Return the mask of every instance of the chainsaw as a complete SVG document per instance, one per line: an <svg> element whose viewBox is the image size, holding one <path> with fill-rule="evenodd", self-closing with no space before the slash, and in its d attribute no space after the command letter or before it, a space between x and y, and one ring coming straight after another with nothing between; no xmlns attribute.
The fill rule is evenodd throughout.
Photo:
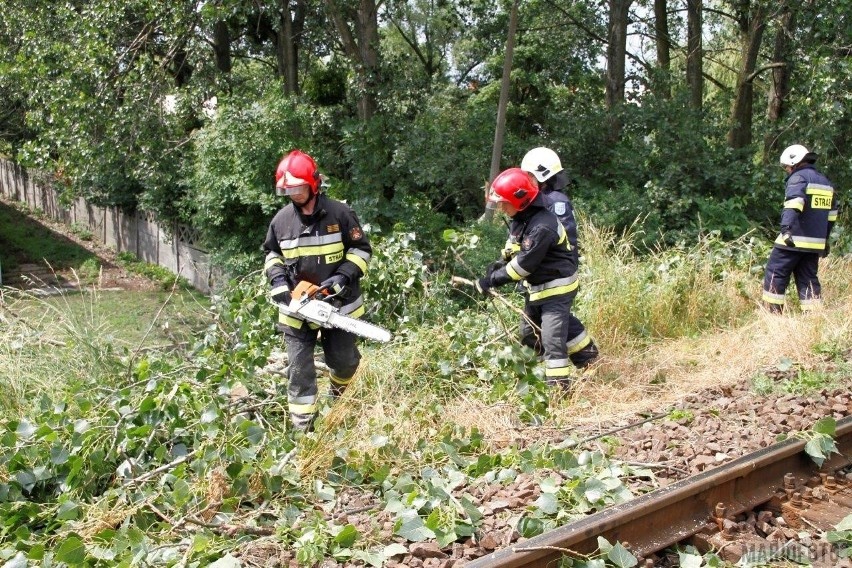
<svg viewBox="0 0 852 568"><path fill-rule="evenodd" d="M354 318L339 313L338 309L329 303L337 294L329 294L327 290L306 281L301 281L293 291L291 301L288 305L277 303L279 309L285 311L292 317L327 328L334 328L343 330L359 336L381 342L388 342L391 338L390 332L382 327Z"/></svg>

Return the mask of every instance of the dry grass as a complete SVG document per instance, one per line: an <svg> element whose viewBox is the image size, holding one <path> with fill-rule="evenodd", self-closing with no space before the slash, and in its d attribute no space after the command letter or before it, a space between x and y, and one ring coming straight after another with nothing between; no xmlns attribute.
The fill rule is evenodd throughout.
<svg viewBox="0 0 852 568"><path fill-rule="evenodd" d="M373 434L387 435L400 450L416 454L416 443L422 440L433 441L447 424L482 432L488 451L535 442L547 431L604 425L618 419L635 417L637 412L662 412L679 406L688 394L747 381L786 358L807 369L825 360L816 347L828 345L843 351L852 348L852 293L847 279L852 269L852 259L833 259L822 264L820 272L826 308L818 313L802 313L793 305L783 317L767 313L759 306L760 282L758 275L737 274L711 283L711 290L698 288L687 291L693 298L681 304L700 311L696 298L716 297L715 303L737 303L714 329L677 338L640 338L626 331L626 325L617 328L617 333L596 327L602 321L593 317L586 322L604 354L592 373L579 377L567 397L551 391L551 416L542 426L527 426L518 420L520 401L513 395L496 404L484 402L477 390L464 389L444 380L439 388L415 369L425 359L441 356L431 348L408 346L414 352L368 353L362 365L360 380L347 392L345 402L334 405L322 423L321 440L336 434L338 446L374 455L370 440ZM326 470L331 458L328 446L314 446L315 455L301 455L302 463L310 467L302 472L318 474ZM637 270L626 257L615 264L623 263L621 282L628 281L627 270ZM421 384L409 384L410 376L421 376ZM649 305L657 306L661 299L654 299ZM400 368L400 361L408 361L406 368ZM749 282L744 294L743 282ZM417 464L396 464L401 467Z"/></svg>
<svg viewBox="0 0 852 568"><path fill-rule="evenodd" d="M555 412L557 422L564 424L595 424L645 411L661 411L679 404L686 395L697 391L732 385L751 378L785 358L807 368L817 365L825 358L815 348L821 345L837 346L844 351L852 348L852 296L840 296L836 290L847 287L840 281L848 279L852 262L835 259L821 270L826 306L821 312L803 313L791 308L784 316L773 315L758 307L754 308L752 317L743 326L703 334L699 337L654 342L640 351L634 348L616 349L602 344L602 351L617 354L603 357L592 376L578 381L572 398Z"/></svg>

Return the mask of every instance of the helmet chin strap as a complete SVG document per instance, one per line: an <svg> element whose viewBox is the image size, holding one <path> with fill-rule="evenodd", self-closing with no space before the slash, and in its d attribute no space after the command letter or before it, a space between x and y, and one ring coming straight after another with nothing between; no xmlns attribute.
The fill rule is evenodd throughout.
<svg viewBox="0 0 852 568"><path fill-rule="evenodd" d="M310 215L314 212L317 200L319 193L315 193L311 192L310 197L304 204L294 204L302 213L306 215Z"/></svg>

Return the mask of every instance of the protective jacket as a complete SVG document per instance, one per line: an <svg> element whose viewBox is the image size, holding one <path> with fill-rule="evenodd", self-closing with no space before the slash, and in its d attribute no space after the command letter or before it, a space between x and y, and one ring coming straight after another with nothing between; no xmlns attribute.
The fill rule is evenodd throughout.
<svg viewBox="0 0 852 568"><path fill-rule="evenodd" d="M499 286L514 281L522 281L529 294L529 304L539 304L553 297L572 293L578 288L577 265L565 230L557 217L545 208L547 203L540 193L526 209L517 213L512 219L509 229L509 237L506 248L514 253L508 263L494 271L489 276L492 286Z"/></svg>
<svg viewBox="0 0 852 568"><path fill-rule="evenodd" d="M348 205L319 194L313 214L307 216L291 203L279 210L270 223L263 248L266 253L265 274L273 288L292 290L299 281L305 280L317 285L334 274L340 274L349 278L346 288L339 298L343 301L339 312L356 318L364 313L364 303L359 282L366 270L373 251L356 215ZM305 323L282 312L279 322L298 329Z"/></svg>
<svg viewBox="0 0 852 568"><path fill-rule="evenodd" d="M785 200L781 218L781 234L775 241L775 247L802 252L819 253L825 250L828 237L837 218L838 204L831 182L812 165L808 164L792 172L785 180ZM785 245L783 233L788 232L792 235L794 246Z"/></svg>
<svg viewBox="0 0 852 568"><path fill-rule="evenodd" d="M565 192L568 180L567 174L563 170L547 180L543 186L542 191L546 208L556 215L565 229L571 246L575 262L579 265L578 230L572 202Z"/></svg>

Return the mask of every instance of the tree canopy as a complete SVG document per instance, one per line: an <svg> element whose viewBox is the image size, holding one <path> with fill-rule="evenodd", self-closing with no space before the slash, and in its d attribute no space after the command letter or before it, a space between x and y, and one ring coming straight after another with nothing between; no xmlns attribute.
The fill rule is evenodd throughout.
<svg viewBox="0 0 852 568"><path fill-rule="evenodd" d="M511 4L468 0L328 0L169 2L146 0L49 3L39 0L8 0L0 10L0 151L26 165L49 173L66 198L83 196L100 204L142 209L199 227L210 248L227 256L255 252L275 202L271 178L278 158L295 146L312 153L332 182L329 192L354 204L365 221L382 230L409 229L428 234L476 219L482 210L483 184L487 184ZM648 240L672 243L708 229L733 237L755 228L774 231L782 188L777 156L787 144L802 143L820 154L820 166L841 190L848 186L852 112L852 0L829 0L818 3L715 0L520 1L500 168L517 165L526 150L543 144L555 149L576 182L574 200L591 215L620 230L640 221Z"/></svg>

